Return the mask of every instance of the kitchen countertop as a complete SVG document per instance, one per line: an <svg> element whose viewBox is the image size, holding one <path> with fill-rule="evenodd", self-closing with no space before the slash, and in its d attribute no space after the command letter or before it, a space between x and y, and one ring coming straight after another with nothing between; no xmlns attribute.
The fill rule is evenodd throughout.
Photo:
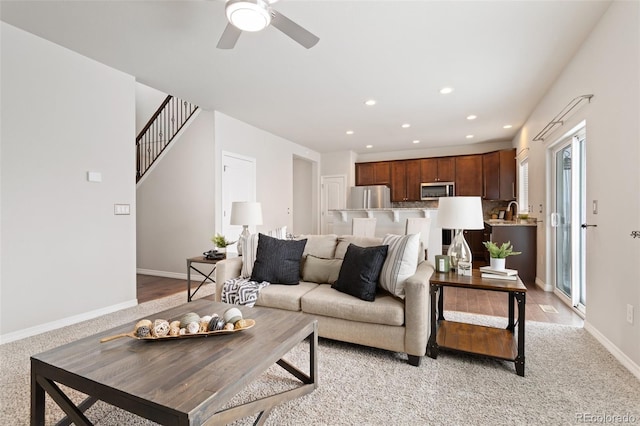
<svg viewBox="0 0 640 426"><path fill-rule="evenodd" d="M526 219L522 219L510 220L509 221L502 219L488 219L484 221L486 225L495 226L537 226L537 222L536 218L530 218Z"/></svg>

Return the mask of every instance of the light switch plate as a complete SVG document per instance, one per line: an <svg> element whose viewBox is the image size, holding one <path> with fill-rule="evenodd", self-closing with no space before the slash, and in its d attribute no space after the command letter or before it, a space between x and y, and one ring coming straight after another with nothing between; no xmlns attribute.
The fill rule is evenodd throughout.
<svg viewBox="0 0 640 426"><path fill-rule="evenodd" d="M102 182L102 177L100 172L96 172L88 171L87 174L87 180L90 182Z"/></svg>
<svg viewBox="0 0 640 426"><path fill-rule="evenodd" d="M593 215L598 214L598 200L593 200L592 207L592 213L595 214Z"/></svg>
<svg viewBox="0 0 640 426"><path fill-rule="evenodd" d="M129 215L130 213L130 205L128 204L114 204L114 215Z"/></svg>

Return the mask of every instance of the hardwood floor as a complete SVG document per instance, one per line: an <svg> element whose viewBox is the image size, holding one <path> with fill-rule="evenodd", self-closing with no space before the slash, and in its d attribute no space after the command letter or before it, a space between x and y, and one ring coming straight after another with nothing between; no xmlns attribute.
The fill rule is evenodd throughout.
<svg viewBox="0 0 640 426"><path fill-rule="evenodd" d="M185 294L185 302L187 301L186 294L187 284L186 280L167 278L147 275L137 274L137 298L139 303L142 303L182 292Z"/></svg>
<svg viewBox="0 0 640 426"><path fill-rule="evenodd" d="M466 312L494 316L507 317L507 297L505 293L480 290L470 290L446 287L444 296L445 310ZM535 286L528 286L526 309L526 319L528 320L561 324L576 326L583 326L583 320L566 305L553 293L546 292ZM184 292L186 301L186 280L159 277L139 274L137 278L137 298L140 303L168 296L177 293ZM545 312L541 306L553 308L556 312Z"/></svg>

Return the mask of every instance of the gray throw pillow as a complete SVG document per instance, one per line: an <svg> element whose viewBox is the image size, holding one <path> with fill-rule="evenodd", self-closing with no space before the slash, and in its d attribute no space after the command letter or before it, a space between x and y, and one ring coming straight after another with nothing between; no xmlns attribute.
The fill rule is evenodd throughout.
<svg viewBox="0 0 640 426"><path fill-rule="evenodd" d="M251 281L255 281L259 282L266 281L273 284L283 284L292 285L299 284L300 276L300 263L303 251L306 244L306 240L282 240L268 236L263 234L259 234L256 258L251 275Z"/></svg>

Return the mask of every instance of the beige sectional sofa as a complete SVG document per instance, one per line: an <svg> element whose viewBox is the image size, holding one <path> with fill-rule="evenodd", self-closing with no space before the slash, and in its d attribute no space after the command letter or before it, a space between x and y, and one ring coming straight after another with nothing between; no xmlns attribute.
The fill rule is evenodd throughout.
<svg viewBox="0 0 640 426"><path fill-rule="evenodd" d="M329 282L316 282L312 280L327 281L334 280L339 271L342 260L350 243L364 248L382 245L382 238L328 235L304 235L307 241L301 261L301 282L297 285L284 285L272 284L261 289L256 304L260 306L307 313L313 315L318 319L319 335L323 337L407 354L409 363L417 366L425 354L429 330L429 279L434 270L433 265L421 258L414 274L404 281L404 298L394 296L378 287L374 302L362 300L334 289ZM243 257L236 257L217 262L216 277L216 300L220 300L223 283L227 280L241 275Z"/></svg>

